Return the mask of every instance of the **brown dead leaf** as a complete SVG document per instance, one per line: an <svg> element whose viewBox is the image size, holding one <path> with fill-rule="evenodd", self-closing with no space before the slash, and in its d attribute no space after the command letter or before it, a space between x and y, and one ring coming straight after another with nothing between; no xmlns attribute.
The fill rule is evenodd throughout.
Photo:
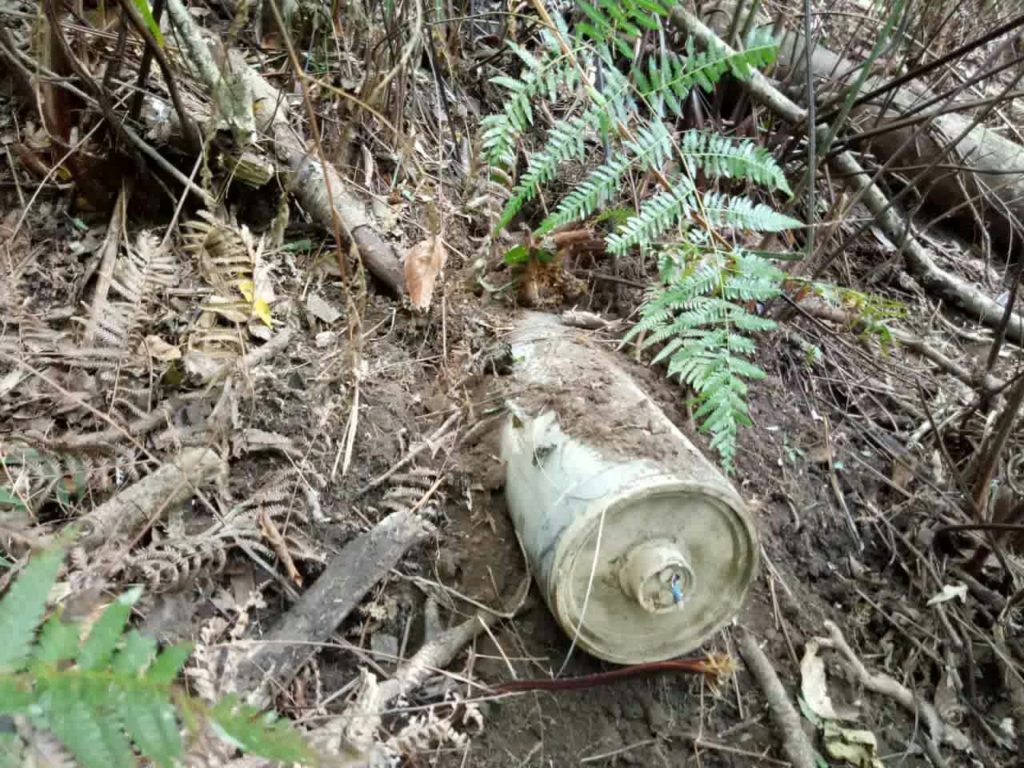
<svg viewBox="0 0 1024 768"><path fill-rule="evenodd" d="M405 257L404 272L407 291L411 302L416 309L426 310L430 305L436 280L446 263L447 255L441 235L437 234L427 238L410 248Z"/></svg>
<svg viewBox="0 0 1024 768"><path fill-rule="evenodd" d="M151 335L146 337L140 345L139 352L147 355L156 361L165 362L176 360L181 358L181 352L179 348L168 343L158 336Z"/></svg>
<svg viewBox="0 0 1024 768"><path fill-rule="evenodd" d="M303 584L303 577L296 567L286 542L280 531L269 514L264 509L257 514L257 522L264 538L269 542L285 569L292 582L300 588Z"/></svg>

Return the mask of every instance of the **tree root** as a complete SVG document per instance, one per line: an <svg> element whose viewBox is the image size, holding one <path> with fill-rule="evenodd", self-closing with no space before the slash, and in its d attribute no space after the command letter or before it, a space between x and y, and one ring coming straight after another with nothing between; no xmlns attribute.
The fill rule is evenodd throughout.
<svg viewBox="0 0 1024 768"><path fill-rule="evenodd" d="M757 681L767 699L773 720L778 728L783 744L783 751L794 768L816 768L817 764L815 751L802 727L799 715L791 703L790 698L766 655L760 649L754 636L746 630L741 630L739 634L739 649L748 669Z"/></svg>

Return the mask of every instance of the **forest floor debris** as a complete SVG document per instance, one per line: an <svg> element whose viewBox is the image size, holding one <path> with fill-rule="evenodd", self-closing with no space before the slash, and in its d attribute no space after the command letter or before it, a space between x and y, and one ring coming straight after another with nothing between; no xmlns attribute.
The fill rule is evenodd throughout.
<svg viewBox="0 0 1024 768"><path fill-rule="evenodd" d="M1020 393L1020 270L993 257L994 249L927 226L908 231L865 155L835 153L822 193L850 185L865 207L829 206L875 228L822 267L835 284L880 299L871 318L854 301L841 310L789 294L794 313L757 348L766 379L749 387L751 426L740 433L734 481L756 515L764 566L736 627L723 630L701 650L709 658L746 659L734 676L620 675L577 651L536 596L504 503L496 428L506 416L504 376L515 364L506 341L519 305L529 303L588 333L588 343L618 348L658 268L643 252L608 257L601 220L562 234L548 262L522 232L490 238L497 175L481 169L473 141L479 118L500 100L484 78L514 70L516 55L496 50L484 16L411 23L431 10L415 2L389 18L372 9L349 25L319 16L306 51L294 49L274 17L250 27L219 4L168 2L177 38L154 2L154 31L130 1L116 14L67 15L59 2L45 3L59 34L33 37L31 3L0 1L0 58L9 65L13 88L0 94L0 125L6 161L0 180L0 591L34 550L76 524L82 531L53 596L68 616L92 617L105 597L145 583L132 620L162 642L196 641L187 679L203 697L236 689L288 715L318 744L355 765L396 758L410 765L781 765L814 765L814 752L910 765L1011 765L1024 743L1024 496L1024 444L1013 404ZM629 349L621 362L693 442L706 446L684 392ZM813 642L834 704L859 704L857 721L815 719L799 706L801 657ZM217 59L230 61L257 99L252 126L229 105L243 94L221 89ZM798 130L807 113L773 85L755 76L750 91ZM420 254L426 288L409 302L403 253ZM547 691L524 685L560 671L594 685ZM199 77L180 48L223 41ZM531 2L526 29L502 31L526 41L548 11ZM710 31L680 8L677 21L714 46ZM35 61L34 40L49 37L57 58ZM587 170L575 168L553 182L571 189ZM830 236L854 226L838 217L821 225ZM721 96L700 105L723 125ZM781 155L801 142L778 129ZM224 664L229 652L246 661L248 673ZM985 482L961 488L980 463ZM584 408L595 382L579 382Z"/></svg>

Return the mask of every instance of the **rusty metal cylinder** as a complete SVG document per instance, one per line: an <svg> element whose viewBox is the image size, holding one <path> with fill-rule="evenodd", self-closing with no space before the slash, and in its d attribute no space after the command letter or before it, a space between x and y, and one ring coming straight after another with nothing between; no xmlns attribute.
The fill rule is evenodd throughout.
<svg viewBox="0 0 1024 768"><path fill-rule="evenodd" d="M511 341L515 361L508 396L510 415L503 427L501 453L507 467L506 494L509 510L544 598L558 622L578 647L601 659L623 664L663 660L691 652L733 618L741 606L756 573L758 547L754 528L742 499L730 483L675 426L594 335L563 326L555 316L526 312L518 322Z"/></svg>

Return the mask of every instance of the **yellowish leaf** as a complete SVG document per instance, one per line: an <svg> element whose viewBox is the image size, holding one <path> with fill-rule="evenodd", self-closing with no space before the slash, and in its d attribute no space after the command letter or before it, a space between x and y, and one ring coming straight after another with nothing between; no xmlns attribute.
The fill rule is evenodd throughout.
<svg viewBox="0 0 1024 768"><path fill-rule="evenodd" d="M253 314L268 327L272 327L272 321L271 310L268 302L263 299L256 299L253 303Z"/></svg>
<svg viewBox="0 0 1024 768"><path fill-rule="evenodd" d="M245 279L239 281L237 287L247 302L252 303L254 296L254 285L252 280Z"/></svg>

